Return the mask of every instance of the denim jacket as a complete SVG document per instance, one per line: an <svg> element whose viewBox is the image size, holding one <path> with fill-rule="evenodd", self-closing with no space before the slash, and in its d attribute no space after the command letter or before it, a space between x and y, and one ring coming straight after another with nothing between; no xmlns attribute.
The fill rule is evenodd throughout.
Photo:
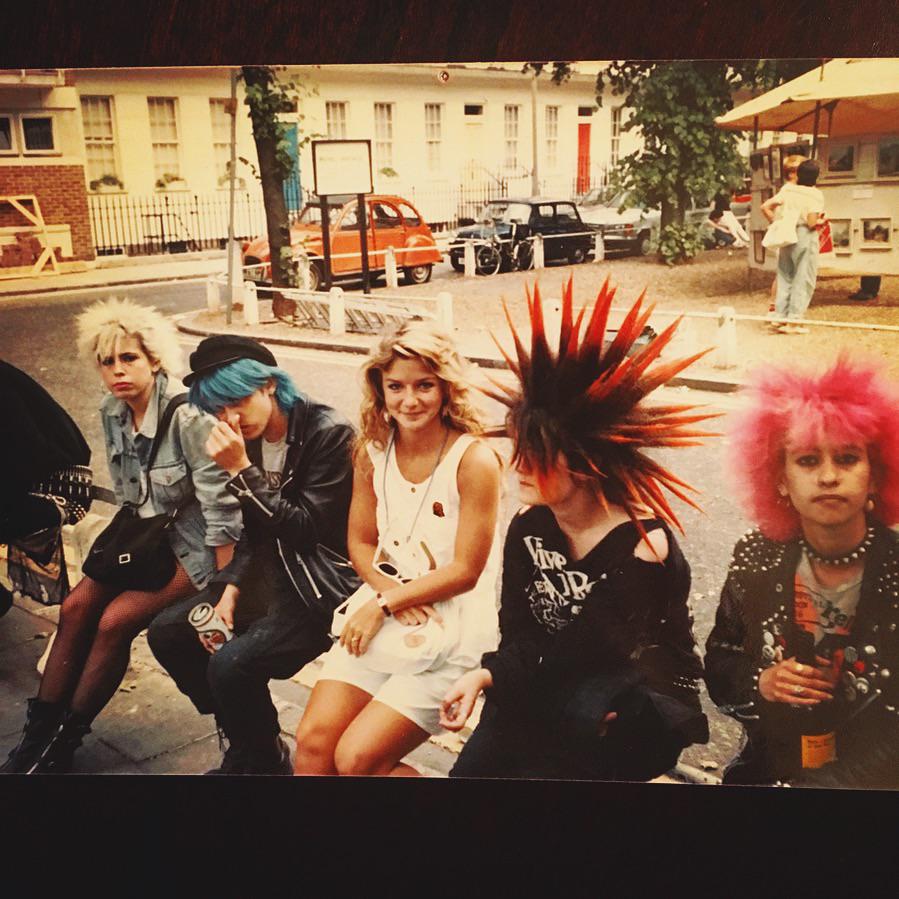
<svg viewBox="0 0 899 899"><path fill-rule="evenodd" d="M205 443L214 423L213 417L185 403L176 411L160 446L149 477L153 488L141 514L169 513L185 500L192 497L177 515L170 536L173 552L195 586L201 590L216 571L215 547L237 542L242 530L242 517L239 502L224 489L230 477L212 461L205 450ZM140 431L134 434L130 409L124 401L108 395L100 406L108 463L117 503L138 503L147 493L141 487L142 475L159 419L169 400L180 391L169 386L168 375L159 372Z"/></svg>

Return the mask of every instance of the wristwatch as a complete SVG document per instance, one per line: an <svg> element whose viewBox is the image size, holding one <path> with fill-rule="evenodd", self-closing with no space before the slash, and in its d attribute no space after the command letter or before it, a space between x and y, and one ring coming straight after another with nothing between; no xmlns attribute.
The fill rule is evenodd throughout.
<svg viewBox="0 0 899 899"><path fill-rule="evenodd" d="M382 593L378 592L375 597L376 602L383 612L385 617L391 617L392 613Z"/></svg>

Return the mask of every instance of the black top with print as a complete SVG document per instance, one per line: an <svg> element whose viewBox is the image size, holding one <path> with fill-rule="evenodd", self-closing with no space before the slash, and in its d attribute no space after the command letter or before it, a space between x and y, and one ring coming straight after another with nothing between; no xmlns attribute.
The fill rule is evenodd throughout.
<svg viewBox="0 0 899 899"><path fill-rule="evenodd" d="M552 701L582 679L601 673L638 669L652 689L675 697L699 709L697 690L684 688L687 683L703 675L692 632L692 618L689 610L690 570L673 534L664 522L654 519L641 522L647 532L661 528L667 536L670 551L662 564L633 556L641 535L631 521L617 526L580 560L570 560L567 541L548 506L534 506L518 514L511 523L505 541L500 619L501 641L497 651L486 654L481 663L491 671L494 683L487 696L500 707Z"/></svg>

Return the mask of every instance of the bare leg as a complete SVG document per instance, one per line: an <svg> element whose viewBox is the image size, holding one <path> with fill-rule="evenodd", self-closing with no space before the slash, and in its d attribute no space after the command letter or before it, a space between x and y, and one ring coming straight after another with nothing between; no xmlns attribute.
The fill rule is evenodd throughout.
<svg viewBox="0 0 899 899"><path fill-rule="evenodd" d="M319 680L315 685L297 731L294 773L298 775L334 775L338 773L335 763L335 748L349 725L371 701L372 695L355 686L335 680Z"/></svg>
<svg viewBox="0 0 899 899"><path fill-rule="evenodd" d="M428 739L429 733L395 710L377 701L371 701L355 718L346 730L336 746L334 760L338 773L345 775L381 775L409 776L411 769L400 762L403 757Z"/></svg>

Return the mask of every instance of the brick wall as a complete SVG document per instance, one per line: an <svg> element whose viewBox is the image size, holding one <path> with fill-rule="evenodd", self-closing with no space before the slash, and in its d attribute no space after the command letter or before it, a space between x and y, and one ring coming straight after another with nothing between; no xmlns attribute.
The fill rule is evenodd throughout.
<svg viewBox="0 0 899 899"><path fill-rule="evenodd" d="M89 218L86 186L83 165L0 166L0 196L22 194L33 194L37 196L45 222L49 224L66 224L70 226L74 259L91 260L95 258ZM0 205L0 227L28 225L27 221L7 203Z"/></svg>

